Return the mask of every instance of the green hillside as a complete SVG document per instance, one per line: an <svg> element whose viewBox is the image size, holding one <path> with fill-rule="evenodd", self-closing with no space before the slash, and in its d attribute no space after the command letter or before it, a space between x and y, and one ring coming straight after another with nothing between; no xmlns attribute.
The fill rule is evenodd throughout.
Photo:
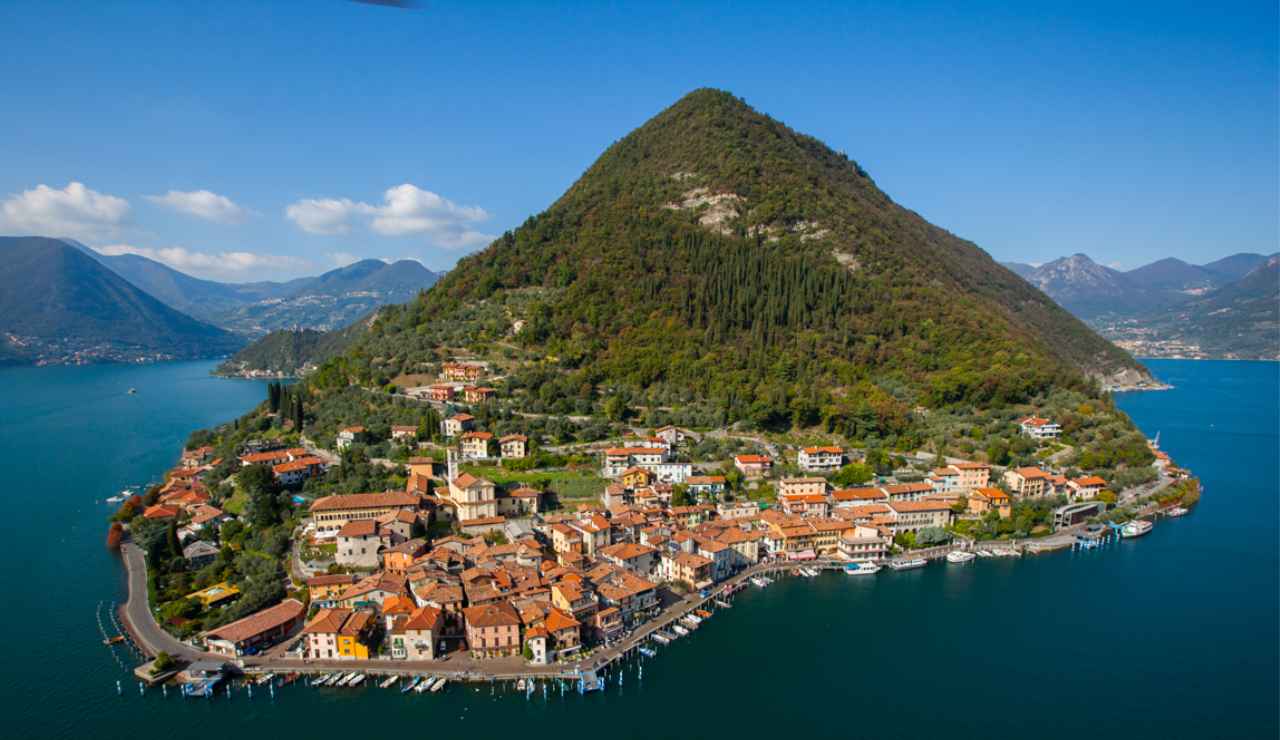
<svg viewBox="0 0 1280 740"><path fill-rule="evenodd" d="M795 415L900 422L913 405L1018 403L1055 386L1091 390L1087 377L1141 371L1135 362L974 245L934 226L892 201L854 161L758 112L728 93L706 89L693 92L614 145L550 208L460 263L418 301L385 310L352 350L325 367L318 383L379 382L402 372L417 372L462 350L494 355L512 377L588 402L619 392L636 404L706 401L728 416L779 423Z"/></svg>

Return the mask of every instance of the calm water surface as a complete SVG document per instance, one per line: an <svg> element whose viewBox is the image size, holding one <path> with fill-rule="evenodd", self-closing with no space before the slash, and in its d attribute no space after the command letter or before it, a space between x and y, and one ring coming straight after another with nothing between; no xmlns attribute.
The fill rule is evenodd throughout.
<svg viewBox="0 0 1280 740"><path fill-rule="evenodd" d="M534 700L453 685L444 695L406 697L372 688L349 691L289 687L272 701L261 692L208 701L114 692L117 678L131 684L112 652L100 644L94 607L123 599L122 569L103 546L107 495L160 474L191 429L238 415L264 396L261 383L210 378L210 363L0 370L0 481L9 500L0 561L11 596L2 617L8 656L0 681L9 737L268 737L320 733L331 737L416 735L537 738L602 733L615 738L758 737L1135 738L1277 738L1280 600L1278 539L1280 366L1274 363L1151 361L1154 371L1178 387L1171 392L1125 395L1120 402L1150 436L1160 431L1163 448L1205 480L1205 501L1192 516L1159 524L1151 535L1098 553L1065 553L1016 561L985 561L856 579L834 574L745 593L734 608L644 665L642 680L634 666L605 694Z"/></svg>

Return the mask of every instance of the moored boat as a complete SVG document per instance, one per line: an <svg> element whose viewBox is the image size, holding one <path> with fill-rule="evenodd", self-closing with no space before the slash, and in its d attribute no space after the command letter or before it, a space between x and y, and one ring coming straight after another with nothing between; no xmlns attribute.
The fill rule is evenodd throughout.
<svg viewBox="0 0 1280 740"><path fill-rule="evenodd" d="M400 689L400 693L407 693L415 689L416 686L420 684L422 680L422 676L414 676Z"/></svg>
<svg viewBox="0 0 1280 740"><path fill-rule="evenodd" d="M915 558L904 560L895 560L889 562L889 567L896 571L901 571L925 567L927 564L927 560L920 558Z"/></svg>
<svg viewBox="0 0 1280 740"><path fill-rule="evenodd" d="M441 677L432 684L430 691L433 693L439 692L444 688L447 683L447 679Z"/></svg>
<svg viewBox="0 0 1280 740"><path fill-rule="evenodd" d="M671 627L672 631L678 635L683 637L689 635L689 630L683 626L679 624L672 624Z"/></svg>
<svg viewBox="0 0 1280 740"><path fill-rule="evenodd" d="M877 564L869 562L861 563L849 563L844 566L844 571L846 575L873 575L881 570L881 566Z"/></svg>
<svg viewBox="0 0 1280 740"><path fill-rule="evenodd" d="M348 687L355 687L361 684L366 678L365 674L361 673L355 676L348 684Z"/></svg>
<svg viewBox="0 0 1280 740"><path fill-rule="evenodd" d="M379 684L379 688L384 689L389 688L395 684L398 680L398 676L393 675L386 678Z"/></svg>
<svg viewBox="0 0 1280 740"><path fill-rule="evenodd" d="M1179 517L1189 513L1189 509L1179 506L1174 506L1165 511L1166 515L1172 517Z"/></svg>
<svg viewBox="0 0 1280 740"><path fill-rule="evenodd" d="M1122 537L1129 538L1142 536L1150 532L1154 527L1153 523L1147 520L1139 519L1135 519L1122 526L1121 532Z"/></svg>
<svg viewBox="0 0 1280 740"><path fill-rule="evenodd" d="M966 563L973 560L977 557L974 553L961 550L955 550L948 553L946 557L947 561L951 563L958 564Z"/></svg>

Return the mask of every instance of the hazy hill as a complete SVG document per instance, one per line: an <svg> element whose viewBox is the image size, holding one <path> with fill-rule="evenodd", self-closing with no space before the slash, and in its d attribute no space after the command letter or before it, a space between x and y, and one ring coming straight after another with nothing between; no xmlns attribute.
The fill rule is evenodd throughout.
<svg viewBox="0 0 1280 740"><path fill-rule="evenodd" d="M0 257L6 269L0 273L0 330L4 337L3 359L8 362L58 363L217 356L236 350L245 343L241 338L184 314L160 302L64 241L40 237L0 237Z"/></svg>
<svg viewBox="0 0 1280 740"><path fill-rule="evenodd" d="M364 260L314 276L279 282L225 283L195 278L149 258L134 254L104 255L72 240L63 240L77 247L139 288L179 311L232 331L254 337L282 328L308 328L328 330L345 326L379 306L411 300L417 293L433 284L440 277L414 260L404 260L388 263L378 260Z"/></svg>
<svg viewBox="0 0 1280 740"><path fill-rule="evenodd" d="M1266 310L1280 310L1280 303L1265 296L1275 294L1265 279L1268 257L1260 254L1240 253L1200 266L1170 257L1124 272L1101 266L1082 253L1037 266L1006 263L1075 315L1088 321L1108 338L1123 342L1137 352L1152 356L1269 357L1277 354L1279 342L1270 330Z"/></svg>
<svg viewBox="0 0 1280 740"><path fill-rule="evenodd" d="M326 331L345 327L380 306L408 301L437 281L440 277L415 261L405 260L389 263L378 260L364 260L317 276L299 279L283 284L265 284L278 286L268 297L212 314L209 319L219 325L250 336L261 336L277 329L309 328Z"/></svg>
<svg viewBox="0 0 1280 740"><path fill-rule="evenodd" d="M806 397L836 413L877 413L869 407L891 387L901 388L903 398L931 404L1011 402L1058 385L1084 387L1084 374L1143 373L1134 361L979 249L893 202L854 161L756 111L726 92L696 90L611 147L550 208L461 262L418 302L388 309L343 359L322 370L320 383L342 383L335 371L363 382L421 368L454 346L479 346L509 334L533 356L552 359L567 376L559 380L587 398L598 389L626 389L643 394L675 393L717 401L732 416L786 413L787 398Z"/></svg>

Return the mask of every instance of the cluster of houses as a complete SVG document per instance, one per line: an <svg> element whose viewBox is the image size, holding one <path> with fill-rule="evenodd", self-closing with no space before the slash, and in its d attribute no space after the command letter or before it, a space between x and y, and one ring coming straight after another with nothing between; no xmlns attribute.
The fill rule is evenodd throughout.
<svg viewBox="0 0 1280 740"><path fill-rule="evenodd" d="M523 486L502 486L459 469L459 460L486 459L493 451L494 435L474 429L474 418L461 413L445 419L444 434L458 441L442 467L432 458L411 458L406 490L330 496L312 501L305 531L313 544L334 543L334 561L344 571L309 578L310 610L293 598L202 635L207 648L233 657L256 652L301 629L303 655L312 660L434 660L465 649L474 658L522 657L531 663L548 664L617 638L661 612L665 591L702 591L764 560L803 561L826 557L866 563L886 558L896 535L949 526L956 516L1011 515L1015 499L1064 494L1074 501L1092 501L1107 483L1094 475L1073 479L1028 467L1009 469L994 487L988 464L960 462L935 468L923 480L834 489L824 475L839 470L847 458L842 447L802 447L796 465L809 476L778 478L776 505L724 499L725 476L695 474L691 464L676 462L676 451L690 433L672 426L603 451L602 473L611 480L600 507L583 506L574 512L545 512L542 492ZM298 462L308 472L324 463L300 449L250 451L241 460L242 465L269 464L282 482ZM157 506L211 508L195 473L174 476ZM742 454L732 462L746 479L771 475L774 461L767 455ZM528 440L519 434L496 440L500 457L524 458ZM191 596L214 604L237 597L233 585L217 584ZM485 371L470 363L450 363L444 370L450 380L473 381ZM458 533L430 541L425 535L431 522L456 521ZM194 450L179 470L200 471L211 465ZM676 485L684 485L697 503L672 505ZM1031 416L1023 427L1042 431L1049 423ZM207 546L190 557L216 558L217 549ZM363 430L348 426L353 442ZM505 538L485 538L493 531L505 532Z"/></svg>
<svg viewBox="0 0 1280 740"><path fill-rule="evenodd" d="M322 475L328 468L328 463L325 459L311 453L304 448L263 449L248 452L240 457L242 467L261 464L270 466L274 479L283 486L293 488L301 485L310 478ZM338 438L338 448L345 448L354 440L356 435L363 433L363 427L349 427L340 432ZM344 441L344 435L351 435Z"/></svg>

